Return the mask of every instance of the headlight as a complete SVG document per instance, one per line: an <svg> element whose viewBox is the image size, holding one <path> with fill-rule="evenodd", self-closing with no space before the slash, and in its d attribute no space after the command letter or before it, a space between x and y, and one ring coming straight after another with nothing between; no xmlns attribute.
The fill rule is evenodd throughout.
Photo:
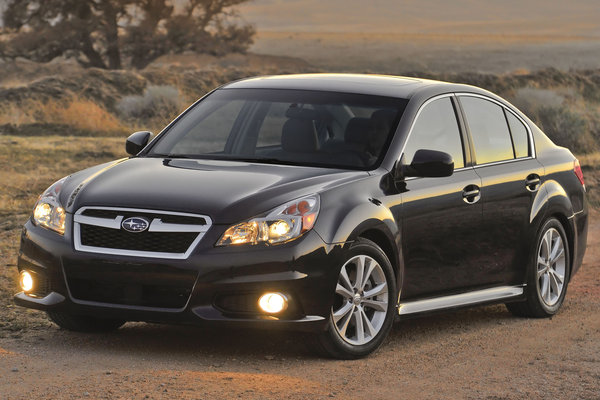
<svg viewBox="0 0 600 400"><path fill-rule="evenodd" d="M221 246L236 244L255 244L263 242L270 244L274 244L288 241L297 238L313 227L318 215L320 203L319 196L315 194L292 201L278 207L267 213L266 217L254 218L248 221L237 224L228 228L216 245Z"/></svg>
<svg viewBox="0 0 600 400"><path fill-rule="evenodd" d="M39 198L34 208L33 215L33 221L38 225L52 230L60 234L64 234L65 227L66 213L63 207L59 202L58 197L64 182L68 178L65 177L51 185Z"/></svg>

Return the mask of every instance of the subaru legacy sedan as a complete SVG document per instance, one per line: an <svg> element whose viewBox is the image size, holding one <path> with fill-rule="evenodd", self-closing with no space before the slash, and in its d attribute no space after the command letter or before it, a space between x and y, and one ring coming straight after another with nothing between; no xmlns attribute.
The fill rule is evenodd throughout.
<svg viewBox="0 0 600 400"><path fill-rule="evenodd" d="M578 161L568 149L556 146L520 111L498 96L477 87L411 78L362 75L312 74L250 78L224 85L196 102L155 137L148 131L136 132L126 140L129 157L76 172L54 183L40 197L23 229L18 264L22 292L15 295L16 304L45 311L61 328L77 331L107 331L130 321L220 325L223 329L242 328L286 329L307 332L316 351L338 358L357 358L370 354L382 343L397 318L473 305L503 303L515 316L550 317L560 310L571 278L580 268L586 247L588 208L584 178Z"/></svg>

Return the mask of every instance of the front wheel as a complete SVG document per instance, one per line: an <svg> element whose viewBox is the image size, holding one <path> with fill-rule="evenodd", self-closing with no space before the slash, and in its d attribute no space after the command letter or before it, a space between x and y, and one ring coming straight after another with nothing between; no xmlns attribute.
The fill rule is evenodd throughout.
<svg viewBox="0 0 600 400"><path fill-rule="evenodd" d="M563 226L557 219L552 218L544 223L537 236L535 251L528 267L527 276L527 285L525 289L526 301L515 303L507 303L507 308L514 314L519 316L543 318L552 316L558 312L565 298L569 277L570 256L568 242Z"/></svg>
<svg viewBox="0 0 600 400"><path fill-rule="evenodd" d="M332 306L327 330L317 337L317 343L322 353L339 359L353 359L363 357L371 353L379 347L390 330L394 319L396 289L394 272L386 255L374 242L360 237L350 248L340 270L335 290L334 302Z"/></svg>

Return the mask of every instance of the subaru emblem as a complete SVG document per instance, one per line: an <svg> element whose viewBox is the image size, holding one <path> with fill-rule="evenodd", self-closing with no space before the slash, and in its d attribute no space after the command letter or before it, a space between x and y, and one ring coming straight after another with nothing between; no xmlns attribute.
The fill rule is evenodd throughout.
<svg viewBox="0 0 600 400"><path fill-rule="evenodd" d="M121 225L123 229L129 232L137 233L142 232L147 230L149 226L149 222L143 218L137 217L131 217L124 220Z"/></svg>

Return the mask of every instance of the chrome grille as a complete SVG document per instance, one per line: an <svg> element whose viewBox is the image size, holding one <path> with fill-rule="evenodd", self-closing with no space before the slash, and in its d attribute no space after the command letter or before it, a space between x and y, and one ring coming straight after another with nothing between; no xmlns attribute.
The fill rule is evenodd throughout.
<svg viewBox="0 0 600 400"><path fill-rule="evenodd" d="M213 223L208 216L175 212L124 208L96 207L83 207L74 214L74 245L76 250L95 253L160 258L181 259L186 259ZM133 217L142 218L149 223L148 229L142 232L131 232L122 228L122 221Z"/></svg>

